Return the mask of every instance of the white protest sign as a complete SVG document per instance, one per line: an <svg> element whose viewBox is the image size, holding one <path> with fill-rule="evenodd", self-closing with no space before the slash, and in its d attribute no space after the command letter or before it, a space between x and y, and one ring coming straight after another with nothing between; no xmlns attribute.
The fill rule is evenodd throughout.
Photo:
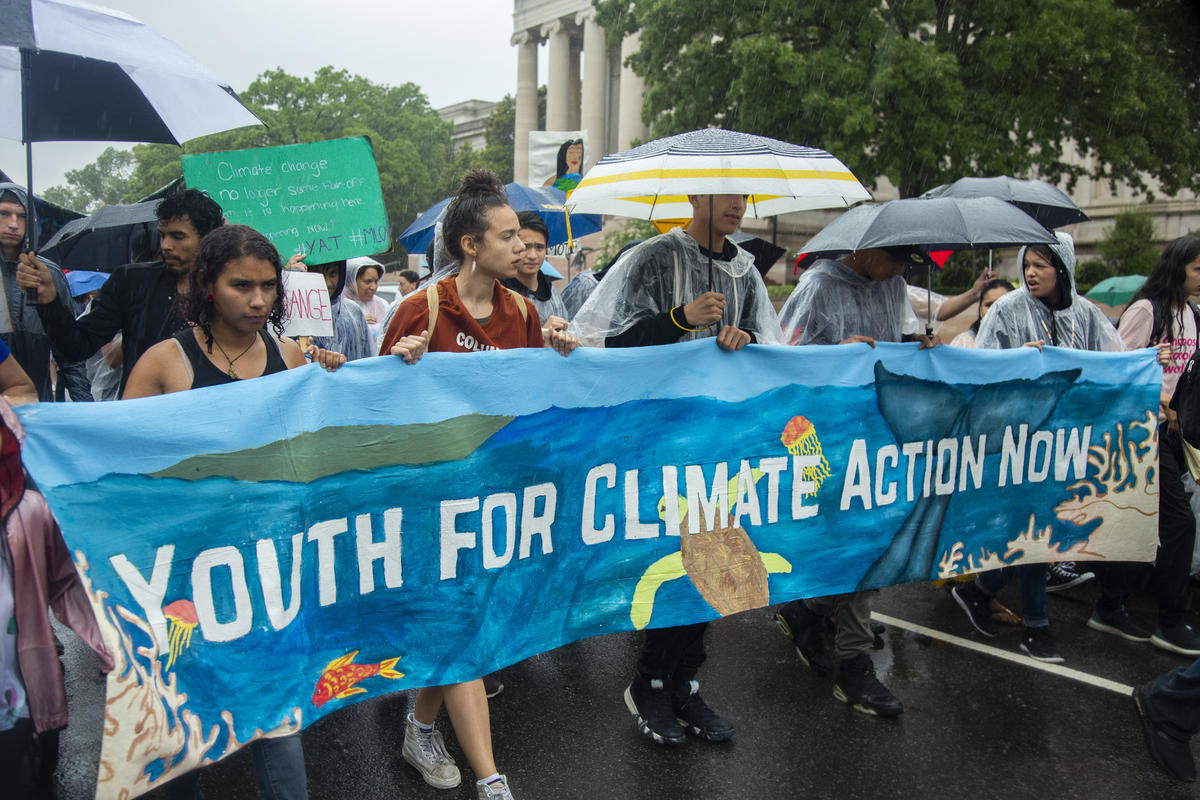
<svg viewBox="0 0 1200 800"><path fill-rule="evenodd" d="M324 277L321 273L313 273L284 270L283 275L283 287L285 299L285 316L286 320L284 335L292 337L299 336L333 336L333 322L332 307Z"/></svg>

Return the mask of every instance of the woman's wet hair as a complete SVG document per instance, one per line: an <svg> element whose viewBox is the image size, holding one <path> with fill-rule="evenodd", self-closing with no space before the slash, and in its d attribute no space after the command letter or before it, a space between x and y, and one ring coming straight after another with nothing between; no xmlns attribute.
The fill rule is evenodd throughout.
<svg viewBox="0 0 1200 800"><path fill-rule="evenodd" d="M1002 288L1007 292L1015 291L1015 287L1008 280L1000 278L996 278L986 282L981 289L977 306L979 313L976 321L972 324L970 329L977 334L983 317L982 305L987 294L993 290L998 288Z"/></svg>
<svg viewBox="0 0 1200 800"><path fill-rule="evenodd" d="M1058 254L1054 252L1052 248L1044 244L1035 244L1027 246L1026 252L1038 254L1044 258L1058 270L1062 268L1062 262ZM1022 262L1021 269L1023 270L1025 266Z"/></svg>
<svg viewBox="0 0 1200 800"><path fill-rule="evenodd" d="M363 277L365 271L369 269L376 271L376 280L382 278L383 270L381 265L368 263L361 265L355 275L356 280Z"/></svg>
<svg viewBox="0 0 1200 800"><path fill-rule="evenodd" d="M1151 331L1151 343L1174 337L1173 317L1175 313L1187 307L1188 298L1184 291L1186 276L1186 266L1200 256L1200 237L1189 235L1174 239L1164 248L1146 281L1138 290L1131 303L1143 299L1149 300L1152 305L1158 304L1161 313L1157 314L1155 329Z"/></svg>
<svg viewBox="0 0 1200 800"><path fill-rule="evenodd" d="M193 267L189 274L189 286L184 305L184 319L204 331L210 353L213 339L211 331L214 309L211 290L227 264L242 257L260 258L271 264L275 271L278 290L275 302L268 316L268 322L278 337L282 336L285 320L285 306L282 279L282 265L278 251L266 237L252 228L242 225L223 225L206 235L201 241Z"/></svg>
<svg viewBox="0 0 1200 800"><path fill-rule="evenodd" d="M465 256L460 243L463 236L469 236L481 242L489 226L488 212L492 209L507 206L508 200L502 184L496 174L488 170L474 169L465 174L455 195L447 207L443 220L443 235L445 246L453 257L461 262Z"/></svg>

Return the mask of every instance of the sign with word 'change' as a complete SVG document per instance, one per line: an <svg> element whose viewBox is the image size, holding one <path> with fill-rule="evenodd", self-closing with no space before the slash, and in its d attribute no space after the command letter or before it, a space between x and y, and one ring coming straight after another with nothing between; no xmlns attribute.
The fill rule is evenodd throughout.
<svg viewBox="0 0 1200 800"><path fill-rule="evenodd" d="M296 253L305 253L309 265L385 252L390 246L390 236L375 159L370 142L364 136L329 141L181 156L187 186L204 190L222 207L227 222L252 226L274 243L284 260Z"/></svg>

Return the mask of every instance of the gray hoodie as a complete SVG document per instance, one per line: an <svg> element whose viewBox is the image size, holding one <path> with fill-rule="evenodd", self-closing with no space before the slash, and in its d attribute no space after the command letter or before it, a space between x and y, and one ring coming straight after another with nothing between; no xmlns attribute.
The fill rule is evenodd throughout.
<svg viewBox="0 0 1200 800"><path fill-rule="evenodd" d="M16 283L17 262L8 260L0 253L0 270L7 314L11 321L12 331L0 331L0 336L32 381L38 392L39 401L53 400L49 368L51 352L50 340L42 324L36 306L26 303L23 292ZM56 302L61 303L73 318L74 314L69 287L60 267L42 257L41 261L50 269L58 295ZM29 205L25 188L13 183L0 182L0 196L9 191L17 196L23 205ZM0 320L4 311L0 310ZM31 219L28 224L35 224Z"/></svg>

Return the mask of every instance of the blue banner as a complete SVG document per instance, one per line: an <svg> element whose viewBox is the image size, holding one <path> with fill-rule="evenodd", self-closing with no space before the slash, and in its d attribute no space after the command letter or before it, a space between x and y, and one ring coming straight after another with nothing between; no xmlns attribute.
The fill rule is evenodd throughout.
<svg viewBox="0 0 1200 800"><path fill-rule="evenodd" d="M313 366L231 385L118 403L37 405L23 410L25 462L56 514L119 665L110 677L100 794L140 794L197 765L221 758L258 735L291 732L358 700L401 689L464 681L581 638L617 631L691 623L791 599L949 577L1006 564L1060 560L1153 560L1156 538L1157 412L1161 373L1151 350L1120 354L1028 349L994 352L898 345L787 348L758 345L730 354L705 340L658 348L577 351L568 358L533 350L428 355L412 367L390 356L353 362L332 375Z"/></svg>

